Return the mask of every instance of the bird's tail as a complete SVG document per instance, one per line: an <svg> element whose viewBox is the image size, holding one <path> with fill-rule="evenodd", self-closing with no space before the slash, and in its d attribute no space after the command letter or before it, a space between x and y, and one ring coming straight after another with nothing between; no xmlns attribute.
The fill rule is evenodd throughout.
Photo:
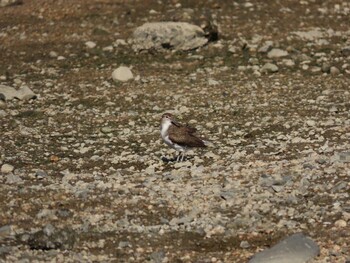
<svg viewBox="0 0 350 263"><path fill-rule="evenodd" d="M208 147L214 147L214 143L210 141L206 140L202 140L205 146Z"/></svg>

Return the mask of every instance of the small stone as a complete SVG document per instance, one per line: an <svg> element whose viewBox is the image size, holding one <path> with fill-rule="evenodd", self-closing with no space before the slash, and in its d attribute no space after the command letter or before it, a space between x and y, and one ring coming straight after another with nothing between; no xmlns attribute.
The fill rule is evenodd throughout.
<svg viewBox="0 0 350 263"><path fill-rule="evenodd" d="M261 53L266 53L272 49L273 45L273 41L266 41L263 46L258 49L258 52Z"/></svg>
<svg viewBox="0 0 350 263"><path fill-rule="evenodd" d="M6 180L6 184L19 184L23 182L23 180L17 175L10 173L7 176Z"/></svg>
<svg viewBox="0 0 350 263"><path fill-rule="evenodd" d="M113 46L107 46L101 49L104 51L110 52L113 51Z"/></svg>
<svg viewBox="0 0 350 263"><path fill-rule="evenodd" d="M330 73L330 69L331 67L329 63L323 63L321 69L322 72L326 73Z"/></svg>
<svg viewBox="0 0 350 263"><path fill-rule="evenodd" d="M246 249L250 247L250 246L249 242L245 241L243 241L240 243L240 247L244 249Z"/></svg>
<svg viewBox="0 0 350 263"><path fill-rule="evenodd" d="M347 222L345 220L339 219L341 220L337 220L334 224L335 226L339 228L343 228L347 226Z"/></svg>
<svg viewBox="0 0 350 263"><path fill-rule="evenodd" d="M35 99L37 97L34 93L30 88L26 86L22 86L17 92L17 96L16 97L21 100L26 100Z"/></svg>
<svg viewBox="0 0 350 263"><path fill-rule="evenodd" d="M270 63L266 63L261 69L262 73L263 72L273 73L278 72L279 69L278 69L277 65Z"/></svg>
<svg viewBox="0 0 350 263"><path fill-rule="evenodd" d="M314 127L316 124L317 123L313 120L310 120L306 121L306 124L311 127Z"/></svg>
<svg viewBox="0 0 350 263"><path fill-rule="evenodd" d="M14 166L13 166L9 164L3 164L1 167L1 173L7 174L13 172L14 170Z"/></svg>
<svg viewBox="0 0 350 263"><path fill-rule="evenodd" d="M50 57L53 58L57 58L58 57L58 53L54 51L50 51L49 54Z"/></svg>
<svg viewBox="0 0 350 263"><path fill-rule="evenodd" d="M41 170L37 170L35 175L37 178L38 179L42 179L46 177L47 177L47 173L45 171Z"/></svg>
<svg viewBox="0 0 350 263"><path fill-rule="evenodd" d="M332 66L330 69L330 74L334 75L338 75L340 72L340 70L336 67Z"/></svg>
<svg viewBox="0 0 350 263"><path fill-rule="evenodd" d="M126 241L120 241L118 244L118 248L123 249L123 248L132 247L130 242Z"/></svg>
<svg viewBox="0 0 350 263"><path fill-rule="evenodd" d="M209 86L215 86L220 84L219 81L213 80L215 79L210 78L208 81Z"/></svg>
<svg viewBox="0 0 350 263"><path fill-rule="evenodd" d="M130 69L130 68L124 66L120 66L120 67L113 71L112 75L112 79L117 82L119 81L124 82L128 81L132 79L133 79L133 75Z"/></svg>
<svg viewBox="0 0 350 263"><path fill-rule="evenodd" d="M158 263L164 262L163 260L165 257L165 253L162 249L161 251L157 251L152 253L151 255L150 253L150 257L153 261L153 262L157 263L160 262Z"/></svg>
<svg viewBox="0 0 350 263"><path fill-rule="evenodd" d="M276 192L280 192L285 188L283 186L279 185L273 185L271 186L274 191Z"/></svg>
<svg viewBox="0 0 350 263"><path fill-rule="evenodd" d="M55 231L54 225L53 227L51 224L47 224L43 229L44 234L47 236L51 236Z"/></svg>
<svg viewBox="0 0 350 263"><path fill-rule="evenodd" d="M343 48L342 49L341 51L342 55L348 57L346 56L350 56L350 46L347 46Z"/></svg>
<svg viewBox="0 0 350 263"><path fill-rule="evenodd" d="M158 13L158 12L152 9L149 11L149 14L153 15Z"/></svg>
<svg viewBox="0 0 350 263"><path fill-rule="evenodd" d="M344 162L349 163L350 161L350 151L348 152L341 152L336 154L336 158L341 162Z"/></svg>
<svg viewBox="0 0 350 263"><path fill-rule="evenodd" d="M106 134L109 133L113 132L115 130L113 128L106 126L108 127L103 127L101 128L101 132Z"/></svg>
<svg viewBox="0 0 350 263"><path fill-rule="evenodd" d="M272 50L268 52L267 56L269 57L267 58L276 58L288 56L288 52L281 49L273 48Z"/></svg>
<svg viewBox="0 0 350 263"><path fill-rule="evenodd" d="M11 235L12 231L11 227L10 225L7 225L0 227L0 241L2 237L5 237Z"/></svg>
<svg viewBox="0 0 350 263"><path fill-rule="evenodd" d="M96 47L96 43L91 41L87 41L85 44L86 47L90 49L95 48Z"/></svg>
<svg viewBox="0 0 350 263"><path fill-rule="evenodd" d="M283 61L282 61L284 65L288 67L292 67L295 66L295 62L291 59L283 59Z"/></svg>

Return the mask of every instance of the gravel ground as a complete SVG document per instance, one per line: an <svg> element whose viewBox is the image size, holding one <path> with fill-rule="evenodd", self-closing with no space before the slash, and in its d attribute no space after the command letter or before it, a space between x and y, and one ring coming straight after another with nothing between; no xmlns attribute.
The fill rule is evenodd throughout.
<svg viewBox="0 0 350 263"><path fill-rule="evenodd" d="M23 4L0 8L0 84L18 88L26 85L37 95L37 99L0 101L0 201L0 259L9 262L114 262L245 262L255 254L293 233L304 232L320 246L320 254L313 262L345 262L350 260L350 140L350 2L337 0L311 1L183 1L72 0L68 1L24 0ZM169 50L134 52L130 38L133 31L144 22L183 21L198 25L215 24L219 30L219 40L193 51L182 52ZM173 112L180 121L194 126L214 144L209 148L192 151L185 163L166 162L176 154L160 140L159 121L163 112ZM120 66L127 66L133 72L132 80L120 82L112 80L112 72Z"/></svg>

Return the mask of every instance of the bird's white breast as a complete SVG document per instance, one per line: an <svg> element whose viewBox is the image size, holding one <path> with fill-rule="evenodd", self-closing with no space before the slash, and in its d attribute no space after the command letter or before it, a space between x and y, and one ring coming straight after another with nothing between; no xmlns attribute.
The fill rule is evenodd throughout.
<svg viewBox="0 0 350 263"><path fill-rule="evenodd" d="M161 136L163 139L164 141L166 136L167 138L168 136L168 130L171 125L172 125L170 121L166 121L162 123L161 126Z"/></svg>
<svg viewBox="0 0 350 263"><path fill-rule="evenodd" d="M173 144L169 138L168 131L169 127L172 125L170 121L164 121L166 122L162 122L161 127L161 136L164 141L168 146L173 147Z"/></svg>
<svg viewBox="0 0 350 263"><path fill-rule="evenodd" d="M171 121L164 121L161 125L161 136L165 143L169 146L177 150L181 151L185 150L183 149L185 148L171 141L169 137L168 130L171 125L172 125Z"/></svg>

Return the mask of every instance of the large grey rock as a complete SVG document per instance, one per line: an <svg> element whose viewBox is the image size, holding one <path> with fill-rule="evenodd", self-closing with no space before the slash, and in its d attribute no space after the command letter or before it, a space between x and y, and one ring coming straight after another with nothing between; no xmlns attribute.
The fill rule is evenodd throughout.
<svg viewBox="0 0 350 263"><path fill-rule="evenodd" d="M155 22L153 23L146 23L136 29L133 34L133 49L136 51L152 49L156 49L157 50L165 48L169 48L177 50L190 50L195 49L204 45L209 41L205 36L203 29L195 25L184 22Z"/></svg>
<svg viewBox="0 0 350 263"><path fill-rule="evenodd" d="M4 85L0 85L0 93L5 99L6 100L12 100L16 98L20 100L27 100L34 99L37 97L35 93L28 87L27 86L23 86L17 90L15 88Z"/></svg>
<svg viewBox="0 0 350 263"><path fill-rule="evenodd" d="M317 256L319 254L320 250L317 244L312 240L308 237L302 233L298 233L292 235L285 239L281 241L270 249L267 249L255 255L248 263L305 263Z"/></svg>

